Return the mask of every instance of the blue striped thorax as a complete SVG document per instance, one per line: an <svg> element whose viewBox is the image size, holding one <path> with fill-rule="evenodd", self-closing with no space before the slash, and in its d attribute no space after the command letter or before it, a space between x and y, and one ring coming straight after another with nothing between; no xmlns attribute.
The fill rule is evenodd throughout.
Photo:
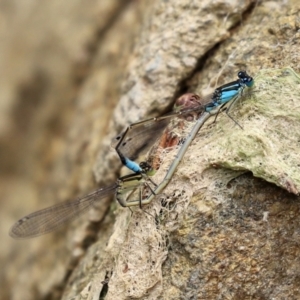
<svg viewBox="0 0 300 300"><path fill-rule="evenodd" d="M209 112L209 111L232 100L238 96L241 95L245 87L252 87L254 83L254 82L253 78L246 73L246 71L239 71L238 74L239 79L221 86L215 90L212 97L212 101L205 106L205 111Z"/></svg>

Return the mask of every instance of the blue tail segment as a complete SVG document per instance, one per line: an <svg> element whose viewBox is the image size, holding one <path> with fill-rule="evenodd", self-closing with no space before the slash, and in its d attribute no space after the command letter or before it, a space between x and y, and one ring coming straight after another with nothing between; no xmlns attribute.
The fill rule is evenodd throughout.
<svg viewBox="0 0 300 300"><path fill-rule="evenodd" d="M117 151L123 165L125 165L125 166L136 174L145 174L150 176L152 176L148 174L152 174L153 171L151 165L146 162L143 162L139 163L139 164L125 156L118 150Z"/></svg>
<svg viewBox="0 0 300 300"><path fill-rule="evenodd" d="M142 173L143 171L143 170L139 165L139 164L133 161L128 158L124 158L124 162L122 159L122 163L129 169L135 173Z"/></svg>

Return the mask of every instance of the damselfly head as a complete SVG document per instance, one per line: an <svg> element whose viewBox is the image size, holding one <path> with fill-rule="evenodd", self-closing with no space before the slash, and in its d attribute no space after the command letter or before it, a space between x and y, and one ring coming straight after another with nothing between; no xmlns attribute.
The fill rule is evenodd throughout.
<svg viewBox="0 0 300 300"><path fill-rule="evenodd" d="M151 171L152 170L152 166L146 162L141 162L139 165L141 169L142 169L144 173L147 173Z"/></svg>
<svg viewBox="0 0 300 300"><path fill-rule="evenodd" d="M239 71L238 73L238 77L239 77L241 81L249 87L251 87L254 83L254 81L252 77L248 75L246 71Z"/></svg>

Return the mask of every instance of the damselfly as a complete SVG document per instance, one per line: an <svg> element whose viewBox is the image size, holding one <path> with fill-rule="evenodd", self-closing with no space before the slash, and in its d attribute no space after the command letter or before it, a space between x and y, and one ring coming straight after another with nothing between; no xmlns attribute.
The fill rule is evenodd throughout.
<svg viewBox="0 0 300 300"><path fill-rule="evenodd" d="M55 205L30 214L22 218L13 225L10 231L10 236L14 238L27 238L39 236L53 231L65 224L78 217L92 207L101 199L114 194L121 206L126 207L147 204L151 202L153 198L163 190L169 182L182 158L199 130L209 117L219 111L218 109L230 101L236 99L242 92L245 87L253 85L253 79L244 72L239 72L239 80L225 85L215 90L209 101L205 104L195 95L195 102L181 110L160 118L149 119L129 126L118 142L116 149L123 163L127 162L127 156L129 152L127 143L138 135L144 136L148 131L144 129L148 127L156 128L155 135L156 139L162 131L169 123L169 119L174 116L187 116L204 112L196 122L192 130L185 141L182 145L175 159L169 169L163 181L157 186L151 181L149 177L152 173L151 166L145 162L140 163L137 168L131 169L136 173L121 177L114 185L98 189L83 197L74 200L61 203ZM144 188L149 188L152 193L147 198L143 199L143 192ZM137 189L139 192L139 200L129 200L131 196ZM140 143L139 150L143 149L146 145L145 141ZM132 130L134 128L142 124L142 129ZM227 110L228 116L233 119L228 113L232 103ZM136 134L130 137L130 131ZM133 160L132 162L137 165Z"/></svg>
<svg viewBox="0 0 300 300"><path fill-rule="evenodd" d="M138 155L152 146L169 123L171 118L176 117L181 117L185 118L194 113L198 115L204 112L212 113L211 112L217 109L216 118L221 108L229 102L232 101L228 108L226 110L226 114L240 127L241 127L229 113L233 103L236 101L243 92L246 87L252 87L254 83L253 78L248 75L245 70L238 72L238 80L226 84L219 87L211 94L202 99L199 96L195 95L189 99L190 103L184 103L184 101L182 106L178 100L179 106L175 107L175 111L162 117L152 118L131 124L127 128L124 132L116 137L112 142L112 147L114 147L122 163L128 168L134 172L139 173L143 173L141 166L135 162Z"/></svg>

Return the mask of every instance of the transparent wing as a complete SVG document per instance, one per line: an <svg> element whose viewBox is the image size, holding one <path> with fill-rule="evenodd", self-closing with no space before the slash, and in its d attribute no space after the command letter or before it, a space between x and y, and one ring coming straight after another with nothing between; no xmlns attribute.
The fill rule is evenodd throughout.
<svg viewBox="0 0 300 300"><path fill-rule="evenodd" d="M154 118L145 120L142 122L136 123L127 128L125 132L119 135L112 140L112 145L116 150L121 152L125 157L135 160L137 156L142 154L149 149L162 134L164 130L168 125L173 115L168 118Z"/></svg>
<svg viewBox="0 0 300 300"><path fill-rule="evenodd" d="M185 118L193 113L197 113L202 112L204 108L202 100L198 95L194 94L185 94L176 100L175 106L180 107L180 109L165 115L161 117L148 119L135 123L131 124L125 131L113 139L111 146L121 153L126 157L132 160L136 159L138 155L142 154L151 147L160 136L169 123L172 118L177 117ZM210 102L207 99L206 102Z"/></svg>
<svg viewBox="0 0 300 300"><path fill-rule="evenodd" d="M88 209L93 205L94 201L99 200L113 193L117 187L117 184L104 188L99 189L81 198L71 201L60 203L50 207L37 211L26 216L22 218L13 225L10 231L10 236L17 239L28 238L34 237L48 233L56 229L66 223L76 218Z"/></svg>

